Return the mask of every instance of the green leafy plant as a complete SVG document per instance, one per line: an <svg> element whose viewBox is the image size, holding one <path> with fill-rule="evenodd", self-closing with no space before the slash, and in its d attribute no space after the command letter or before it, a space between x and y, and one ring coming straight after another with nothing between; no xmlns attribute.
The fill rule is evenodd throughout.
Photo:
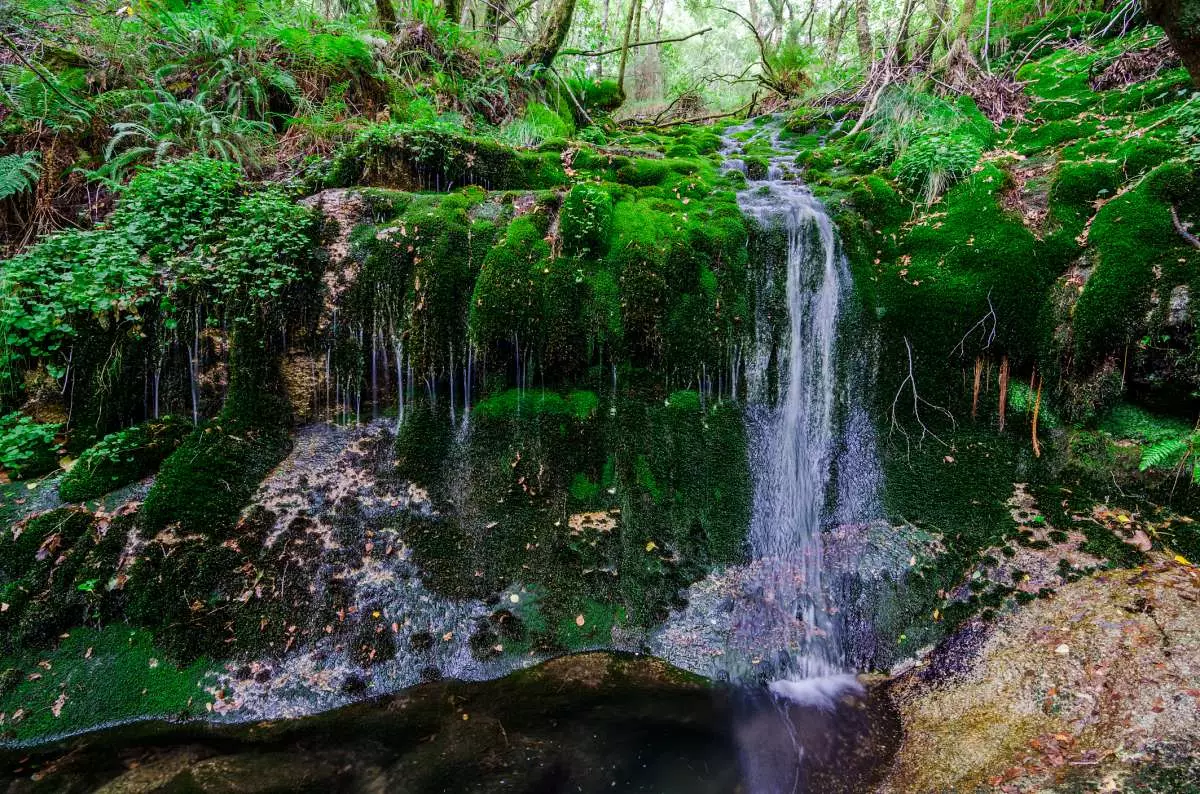
<svg viewBox="0 0 1200 794"><path fill-rule="evenodd" d="M1190 471L1192 482L1200 484L1200 457L1197 453L1200 449L1200 428L1186 435L1169 438L1151 444L1143 449L1139 467L1142 472L1150 469L1167 470Z"/></svg>
<svg viewBox="0 0 1200 794"><path fill-rule="evenodd" d="M301 278L312 247L315 219L311 211L293 202L279 190L267 190L246 197L216 227L214 244L198 248L199 278L215 286L228 299L268 300L279 296L284 289Z"/></svg>
<svg viewBox="0 0 1200 794"><path fill-rule="evenodd" d="M1174 113L1174 117L1177 122L1177 139L1184 157L1194 162L1200 162L1200 93L1195 93Z"/></svg>
<svg viewBox="0 0 1200 794"><path fill-rule="evenodd" d="M114 134L105 148L106 163L100 173L118 182L126 169L135 163L148 160L156 164L195 153L245 166L256 164L272 127L264 122L249 120L226 109L209 106L209 96L202 91L191 98L178 98L165 89L159 88L149 92L149 98L133 105L131 109L133 120L117 122L112 127Z"/></svg>
<svg viewBox="0 0 1200 794"><path fill-rule="evenodd" d="M94 315L127 310L143 299L154 269L126 234L109 230L82 231L70 230L44 238L38 245L7 261L0 273L0 362L7 363L20 355L45 356L60 350L64 341L75 334L73 323L80 314Z"/></svg>
<svg viewBox="0 0 1200 794"><path fill-rule="evenodd" d="M893 168L897 178L911 189L922 194L927 203L933 203L950 185L968 175L979 161L982 151L979 142L971 136L960 134L935 134L915 141L895 161Z"/></svg>
<svg viewBox="0 0 1200 794"><path fill-rule="evenodd" d="M76 68L65 70L52 79L43 72L39 75L31 69L9 65L0 65L0 96L17 117L33 128L42 128L52 132L77 132L87 127L92 117L92 108L83 93L87 84L86 70Z"/></svg>
<svg viewBox="0 0 1200 794"><path fill-rule="evenodd" d="M60 428L59 424L37 423L33 418L15 411L0 418L0 465L12 478L22 478L43 473L54 468L60 450L55 437Z"/></svg>
<svg viewBox="0 0 1200 794"><path fill-rule="evenodd" d="M35 150L22 153L0 157L0 200L27 191L35 185L40 177L40 168L41 154Z"/></svg>
<svg viewBox="0 0 1200 794"><path fill-rule="evenodd" d="M77 502L97 497L136 480L152 472L193 430L192 422L178 417L167 416L160 419L152 420L109 434L81 454L59 484L59 494L66 501Z"/></svg>

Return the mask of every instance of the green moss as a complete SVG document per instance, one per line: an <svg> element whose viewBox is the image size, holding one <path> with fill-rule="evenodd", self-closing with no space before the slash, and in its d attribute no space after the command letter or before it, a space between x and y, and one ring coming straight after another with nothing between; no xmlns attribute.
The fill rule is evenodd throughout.
<svg viewBox="0 0 1200 794"><path fill-rule="evenodd" d="M152 473L165 458L173 452L193 428L191 422L180 417L168 416L158 420L150 420L107 436L83 452L59 483L59 494L66 501L77 502L98 497Z"/></svg>
<svg viewBox="0 0 1200 794"><path fill-rule="evenodd" d="M86 511L64 508L37 515L15 526L15 536L0 544L0 569L6 574L1 598L8 606L0 616L5 650L44 647L66 628L89 621L98 622L111 619L120 599L113 591L116 567L131 521L127 516L103 523Z"/></svg>
<svg viewBox="0 0 1200 794"><path fill-rule="evenodd" d="M581 184L574 187L567 195L560 216L560 231L563 241L563 250L566 255L577 255L590 254L601 257L607 253L611 235L613 203L611 194L602 187L591 184Z"/></svg>
<svg viewBox="0 0 1200 794"><path fill-rule="evenodd" d="M900 244L896 261L878 264L878 296L883 338L896 346L885 353L884 361L903 362L907 357L901 339L911 342L918 370L927 383L926 399L946 404L932 382L942 376L948 378L947 386L958 392L958 369L945 367L946 356L952 355L968 330L993 307L998 321L990 353L1022 358L1035 354L1039 342L1033 317L1055 275L1041 255L1034 237L1019 218L1003 210L998 196L1007 176L993 165L986 165L960 185L952 189L937 206L913 226ZM885 385L904 374L903 367L885 365L883 376ZM895 386L883 385L880 393L895 394ZM975 348L964 352L973 357Z"/></svg>
<svg viewBox="0 0 1200 794"><path fill-rule="evenodd" d="M170 525L177 525L182 532L217 536L229 531L263 479L288 452L290 445L286 435L277 431L223 426L218 420L199 428L163 463L155 482L142 507L142 520L148 531L153 532Z"/></svg>
<svg viewBox="0 0 1200 794"><path fill-rule="evenodd" d="M17 744L42 741L50 737L72 734L134 719L173 719L203 716L211 697L203 688L212 666L203 659L183 669L174 668L155 645L151 633L117 625L103 629L75 628L51 650L5 657L0 665L27 673L18 685L0 697L0 710L8 715L4 740Z"/></svg>
<svg viewBox="0 0 1200 794"><path fill-rule="evenodd" d="M594 392L578 390L564 396L542 390L532 390L510 389L482 400L474 408L475 415L491 420L515 419L521 416L570 417L582 421L592 418L598 410L600 400Z"/></svg>
<svg viewBox="0 0 1200 794"><path fill-rule="evenodd" d="M675 605L678 591L716 565L740 560L748 518L750 485L744 429L739 410L729 405L704 410L695 392L678 392L665 403L625 400L605 411L594 394L509 390L482 401L472 413L472 428L462 452L469 501L440 507L442 517L433 522L407 520L403 530L432 586L461 594L465 590L481 597L520 590L537 593L537 621L524 620L531 644L567 648L607 641L614 617L622 614L635 626L653 626ZM578 614L586 615L582 631L576 630ZM592 517L571 516L577 510L593 511Z"/></svg>
<svg viewBox="0 0 1200 794"><path fill-rule="evenodd" d="M469 136L448 125L418 125L386 123L371 126L342 148L335 157L331 171L331 183L340 186L357 186L394 187L407 190L420 189L443 190L468 184L476 184L491 189L542 188L565 183L566 178L555 152L521 152L488 138Z"/></svg>
<svg viewBox="0 0 1200 794"><path fill-rule="evenodd" d="M1076 305L1073 324L1078 354L1087 359L1093 359L1121 347L1139 337L1144 331L1152 293L1160 279L1169 284L1190 281L1197 263L1196 251L1185 244L1173 227L1168 200L1184 200L1191 194L1192 172L1181 165L1168 164L1155 169L1134 189L1110 201L1096 215L1089 230L1088 241L1097 253L1097 264Z"/></svg>
<svg viewBox="0 0 1200 794"><path fill-rule="evenodd" d="M656 185L661 184L670 173L670 169L666 161L638 158L617 169L617 177L620 182L637 187Z"/></svg>

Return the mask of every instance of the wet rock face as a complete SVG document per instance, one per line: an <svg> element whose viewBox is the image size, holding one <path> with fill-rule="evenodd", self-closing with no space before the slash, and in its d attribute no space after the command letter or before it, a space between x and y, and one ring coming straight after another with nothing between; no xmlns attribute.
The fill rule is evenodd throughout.
<svg viewBox="0 0 1200 794"><path fill-rule="evenodd" d="M1200 693L1194 677L1200 663L1200 572L1195 567L1163 559L1139 568L1102 573L1062 587L1054 596L1030 604L1000 618L989 630L973 621L945 642L922 666L897 680L891 691L901 713L905 738L883 792L968 791L986 783L1009 792L1096 790L1178 791L1145 783L1146 776L1165 774L1154 759L1169 756L1174 767L1196 761L1195 735L1200 735ZM1165 754L1164 747L1189 748Z"/></svg>

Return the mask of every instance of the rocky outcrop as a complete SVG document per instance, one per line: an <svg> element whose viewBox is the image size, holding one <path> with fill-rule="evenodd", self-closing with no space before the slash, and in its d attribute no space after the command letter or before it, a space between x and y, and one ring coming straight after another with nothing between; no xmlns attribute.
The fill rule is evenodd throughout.
<svg viewBox="0 0 1200 794"><path fill-rule="evenodd" d="M1172 764L1186 764L1177 748L1195 748L1194 737L1200 734L1200 693L1194 673L1200 666L1200 569L1164 559L1139 568L1102 573L1061 588L1052 598L1039 600L999 619L995 624L969 623L918 666L894 682L891 693L901 713L906 738L882 792L972 791L979 787L1010 792L1047 792L1082 783L1101 787L1069 790L1134 790L1123 782L1157 760L1163 748L1173 748Z"/></svg>

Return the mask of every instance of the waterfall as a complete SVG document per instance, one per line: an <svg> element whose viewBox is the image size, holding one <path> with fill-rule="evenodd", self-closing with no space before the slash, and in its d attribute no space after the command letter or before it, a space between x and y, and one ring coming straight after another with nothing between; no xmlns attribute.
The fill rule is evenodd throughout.
<svg viewBox="0 0 1200 794"><path fill-rule="evenodd" d="M863 372L862 356L840 348L838 335L852 291L851 275L832 222L823 205L787 167L787 158L773 158L764 180L749 180L738 199L744 213L764 230L787 239L783 262L764 262L755 279L755 348L745 362L747 418L754 481L754 500L749 538L752 555L750 598L738 603L730 673L737 678L771 678L771 692L808 705L830 705L841 692L860 688L848 667L835 603L824 580L823 532L833 524L865 521L878 515L879 474L873 432L856 379ZM739 144L734 136L757 128L747 125L730 131L725 154L736 154ZM755 132L777 144L778 127L764 125ZM744 161L730 158L727 167L745 170Z"/></svg>

